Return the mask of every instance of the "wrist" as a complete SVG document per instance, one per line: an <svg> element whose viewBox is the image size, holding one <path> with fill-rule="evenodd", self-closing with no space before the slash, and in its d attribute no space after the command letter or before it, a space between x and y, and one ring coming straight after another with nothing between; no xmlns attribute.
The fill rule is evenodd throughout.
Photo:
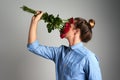
<svg viewBox="0 0 120 80"><path fill-rule="evenodd" d="M37 25L38 23L38 21L34 21L36 20L32 21L31 22L32 25Z"/></svg>

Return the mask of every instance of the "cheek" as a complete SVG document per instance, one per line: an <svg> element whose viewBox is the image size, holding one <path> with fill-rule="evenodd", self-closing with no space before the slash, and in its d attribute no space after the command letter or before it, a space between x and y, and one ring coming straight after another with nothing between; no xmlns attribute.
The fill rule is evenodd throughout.
<svg viewBox="0 0 120 80"><path fill-rule="evenodd" d="M70 29L66 35L70 35L71 36L75 34L73 33L75 33L73 29Z"/></svg>

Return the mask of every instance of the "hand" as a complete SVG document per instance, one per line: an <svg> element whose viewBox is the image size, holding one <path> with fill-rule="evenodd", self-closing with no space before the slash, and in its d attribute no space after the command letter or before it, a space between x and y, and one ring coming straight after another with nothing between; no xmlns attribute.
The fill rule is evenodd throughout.
<svg viewBox="0 0 120 80"><path fill-rule="evenodd" d="M38 22L41 18L43 14L43 12L41 11L37 11L36 13L32 18L32 22L37 22L38 24Z"/></svg>

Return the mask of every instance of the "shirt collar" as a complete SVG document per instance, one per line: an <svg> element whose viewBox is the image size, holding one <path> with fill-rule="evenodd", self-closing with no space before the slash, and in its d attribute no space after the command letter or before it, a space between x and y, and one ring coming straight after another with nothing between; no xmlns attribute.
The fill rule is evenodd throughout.
<svg viewBox="0 0 120 80"><path fill-rule="evenodd" d="M71 45L71 49L75 50L73 49L79 49L83 47L83 44L84 43L80 42L76 44L72 46Z"/></svg>

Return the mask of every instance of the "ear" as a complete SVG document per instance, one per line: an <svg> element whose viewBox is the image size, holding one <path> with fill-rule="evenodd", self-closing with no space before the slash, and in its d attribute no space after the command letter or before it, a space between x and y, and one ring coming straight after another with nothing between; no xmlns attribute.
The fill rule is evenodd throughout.
<svg viewBox="0 0 120 80"><path fill-rule="evenodd" d="M80 34L80 29L76 29L76 34Z"/></svg>
<svg viewBox="0 0 120 80"><path fill-rule="evenodd" d="M80 36L80 29L76 29L75 32L74 36L75 35L76 36Z"/></svg>

